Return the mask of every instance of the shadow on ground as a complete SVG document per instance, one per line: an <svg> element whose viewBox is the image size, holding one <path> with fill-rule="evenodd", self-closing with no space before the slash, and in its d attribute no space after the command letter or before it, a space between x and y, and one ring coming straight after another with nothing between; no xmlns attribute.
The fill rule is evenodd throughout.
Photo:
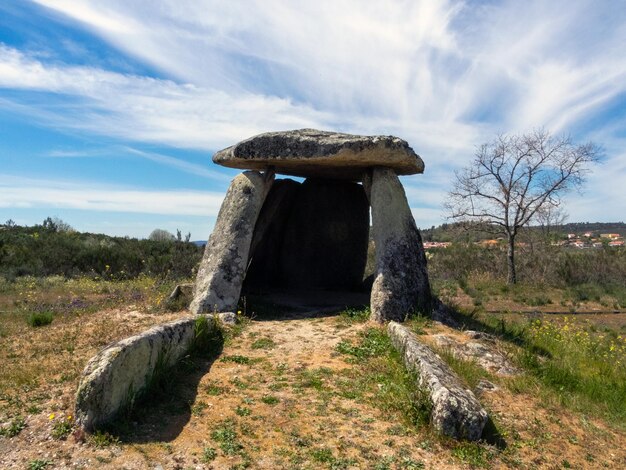
<svg viewBox="0 0 626 470"><path fill-rule="evenodd" d="M369 306L369 292L311 291L274 291L272 292L247 294L242 297L241 308L245 315L257 321L291 320L295 319L318 318L333 316L348 309L362 309Z"/></svg>
<svg viewBox="0 0 626 470"><path fill-rule="evenodd" d="M205 350L197 352L184 358L164 373L151 385L149 390L130 411L104 429L122 441L128 443L171 442L176 439L190 420L193 411L192 406L197 396L199 383L206 374L210 372L211 368L222 352L224 343L224 338L220 330L215 337L210 338Z"/></svg>

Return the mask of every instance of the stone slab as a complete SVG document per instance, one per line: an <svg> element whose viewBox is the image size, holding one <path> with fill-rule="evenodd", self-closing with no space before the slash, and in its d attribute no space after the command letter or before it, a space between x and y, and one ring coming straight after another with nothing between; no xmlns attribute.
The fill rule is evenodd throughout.
<svg viewBox="0 0 626 470"><path fill-rule="evenodd" d="M361 181L363 172L372 167L381 166L393 169L399 175L422 173L424 169L423 161L404 140L393 136L364 136L308 129L265 133L250 138L214 154L213 161L217 164L232 168L256 170L263 170L271 166L277 173L303 177L316 177L342 179Z"/></svg>
<svg viewBox="0 0 626 470"><path fill-rule="evenodd" d="M488 414L480 404L473 393L463 385L458 377L442 359L423 343L419 342L418 337L401 324L392 321L388 325L388 333L393 345L400 353L407 368L418 374L419 386L428 392L432 405L432 412L431 419L433 427L440 433L456 439L466 439L472 441L480 440L485 425L488 419Z"/></svg>
<svg viewBox="0 0 626 470"><path fill-rule="evenodd" d="M77 424L87 431L91 431L114 418L122 409L131 405L146 389L157 367L170 367L187 354L193 344L195 323L198 317L192 316L154 327L140 334L122 340L106 347L90 360L82 374L76 397L75 414ZM209 321L210 326L215 327L215 321Z"/></svg>

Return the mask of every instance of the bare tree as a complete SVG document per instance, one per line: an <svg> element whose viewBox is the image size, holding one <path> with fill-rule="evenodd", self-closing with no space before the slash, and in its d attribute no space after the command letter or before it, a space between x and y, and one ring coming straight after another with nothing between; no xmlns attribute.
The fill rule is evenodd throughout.
<svg viewBox="0 0 626 470"><path fill-rule="evenodd" d="M543 240L549 240L554 234L554 230L558 227L564 225L568 217L568 214L561 206L546 205L538 210L535 217L535 221L539 226Z"/></svg>
<svg viewBox="0 0 626 470"><path fill-rule="evenodd" d="M449 192L446 206L453 220L478 222L474 224L491 233L504 236L508 244L508 283L517 282L515 264L515 240L521 228L529 224L541 213L545 213L548 207L560 207L562 195L571 190L580 188L591 164L598 161L600 153L599 148L593 143L574 145L569 137L556 137L543 130L538 130L528 134L518 135L500 135L493 141L479 147L470 166L456 173L453 189Z"/></svg>

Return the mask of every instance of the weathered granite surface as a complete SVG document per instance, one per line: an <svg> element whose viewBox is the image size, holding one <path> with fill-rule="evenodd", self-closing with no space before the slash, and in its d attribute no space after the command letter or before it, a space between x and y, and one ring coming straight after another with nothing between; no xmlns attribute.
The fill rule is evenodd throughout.
<svg viewBox="0 0 626 470"><path fill-rule="evenodd" d="M251 170L234 177L220 209L214 229L208 241L196 280L193 300L188 309L193 313L220 311L236 311L245 274L255 225L263 204L273 182L273 174L262 174Z"/></svg>
<svg viewBox="0 0 626 470"><path fill-rule="evenodd" d="M375 244L376 262L375 277L371 292L371 303L372 318L380 323L388 320L403 321L410 312L417 310L431 312L431 294L426 265L426 259L421 237L416 225L400 181L393 170L386 168L374 168L370 177L365 177L363 183L371 205L373 239Z"/></svg>
<svg viewBox="0 0 626 470"><path fill-rule="evenodd" d="M418 340L417 336L412 333L405 327L393 321L388 324L388 332L394 346L401 354L407 369L414 371L418 374L419 386L428 391L432 404L432 411L431 420L434 427L438 432L453 438L475 441L480 439L485 425L488 419L487 413L482 407L472 392L465 388L457 376L442 359L429 348Z"/></svg>
<svg viewBox="0 0 626 470"><path fill-rule="evenodd" d="M464 333L475 340L463 343L448 335L442 334L434 335L437 346L448 349L454 356L467 361L474 361L479 365L485 369L496 374L506 376L517 375L521 372L512 365L503 352L498 350L496 341L493 336L483 332L469 330Z"/></svg>
<svg viewBox="0 0 626 470"><path fill-rule="evenodd" d="M214 154L213 161L217 164L233 168L263 170L270 166L274 168L277 173L305 177L321 177L339 179L360 180L364 171L375 166L382 166L393 169L396 174L404 175L424 172L424 163L405 140L392 136L363 136L308 129L265 133L250 138Z"/></svg>
<svg viewBox="0 0 626 470"><path fill-rule="evenodd" d="M197 316L193 316L154 327L140 334L122 340L106 347L89 361L82 375L76 397L75 413L77 425L90 432L100 425L110 421L123 408L129 406L141 395L151 381L156 369L170 367L187 354L193 343L194 337L194 328ZM211 319L208 324L214 329L216 323Z"/></svg>

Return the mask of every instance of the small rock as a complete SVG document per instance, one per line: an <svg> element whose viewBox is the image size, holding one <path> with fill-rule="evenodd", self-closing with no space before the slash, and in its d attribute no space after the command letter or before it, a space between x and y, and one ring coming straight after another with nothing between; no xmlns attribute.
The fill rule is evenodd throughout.
<svg viewBox="0 0 626 470"><path fill-rule="evenodd" d="M237 315L233 312L222 312L217 314L217 316L222 324L227 324L225 325L233 326L236 324L237 320Z"/></svg>
<svg viewBox="0 0 626 470"><path fill-rule="evenodd" d="M466 335L471 339L478 340L482 340L491 342L495 343L496 339L493 335L484 332L471 330L468 330L463 333Z"/></svg>
<svg viewBox="0 0 626 470"><path fill-rule="evenodd" d="M491 382L484 379L481 379L476 386L476 392L478 393L489 392L493 392L498 390L500 389L496 385Z"/></svg>

